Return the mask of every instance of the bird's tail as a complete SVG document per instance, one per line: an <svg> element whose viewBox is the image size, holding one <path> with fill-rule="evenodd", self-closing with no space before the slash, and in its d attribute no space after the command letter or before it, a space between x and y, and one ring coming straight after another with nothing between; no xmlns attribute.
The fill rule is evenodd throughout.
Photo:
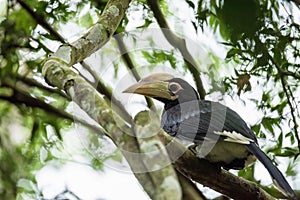
<svg viewBox="0 0 300 200"><path fill-rule="evenodd" d="M299 200L291 187L283 175L279 170L272 162L268 156L255 144L254 143L250 143L247 147L250 152L255 155L258 159L263 164L270 174L273 180L274 184L293 200Z"/></svg>

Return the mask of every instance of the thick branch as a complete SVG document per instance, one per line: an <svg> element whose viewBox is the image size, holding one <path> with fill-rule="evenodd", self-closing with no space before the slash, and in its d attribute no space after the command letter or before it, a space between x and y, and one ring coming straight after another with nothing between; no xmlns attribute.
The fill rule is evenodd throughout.
<svg viewBox="0 0 300 200"><path fill-rule="evenodd" d="M48 92L52 94L55 94L53 93L60 95L61 97L68 98L66 94L62 92L62 91L55 88L51 88L48 86L46 86L32 78L27 77L25 76L17 75L17 80L19 80L27 84L27 85L37 87Z"/></svg>
<svg viewBox="0 0 300 200"><path fill-rule="evenodd" d="M170 165L171 161L164 145L160 140L159 136L156 133L160 132L160 123L157 115L151 111L140 111L135 117L135 130L137 138L141 151L143 160L145 161L152 177L153 182L155 190L151 189L152 193L158 193L160 198L155 197L154 199L177 199L182 196L181 200L182 199L190 199L205 200L205 197L191 180L183 175L177 171ZM165 180L173 180L167 186L163 184ZM178 186L180 182L181 187ZM179 191L173 191L174 189Z"/></svg>
<svg viewBox="0 0 300 200"><path fill-rule="evenodd" d="M142 129L138 131L141 137L137 140L142 140L142 142L147 142L149 141L149 134L157 133L158 134L150 138L159 136L161 140L164 144L167 150L172 163L174 163L175 168L185 176L194 180L217 191L235 199L272 199L269 195L256 184L233 175L230 173L216 166L211 164L207 161L198 159L192 152L184 147L179 143L172 137L168 135L159 128L159 119L155 115L147 111L143 111L138 114L135 118L143 122L148 129ZM156 166L159 165L161 166L165 164L170 161L168 159L158 160L157 157L153 157L151 161L149 161L150 167L154 165ZM206 197L199 196L199 192L196 199L201 199ZM152 145L152 150L160 145ZM148 146L146 145L140 144L140 146ZM148 137L145 141L145 136L148 136ZM160 150L162 155L163 150Z"/></svg>
<svg viewBox="0 0 300 200"><path fill-rule="evenodd" d="M82 66L91 74L96 81L96 86L95 89L100 93L106 96L109 102L110 102L116 106L116 109L113 111L116 111L126 122L131 123L132 123L132 118L130 115L119 100L118 100L112 95L112 91L110 87L105 85L105 84L100 76L85 62L81 62ZM95 85L93 82L86 78L84 79L92 85L92 86Z"/></svg>
<svg viewBox="0 0 300 200"><path fill-rule="evenodd" d="M110 0L107 4L100 17L97 23L83 36L74 42L70 44L65 44L59 47L59 49L48 59L50 60L57 59L61 61L59 62L64 62L67 66L71 66L76 63L80 62L84 59L92 54L109 41L110 38L113 34L117 28L125 13L125 11L129 5L130 0Z"/></svg>
<svg viewBox="0 0 300 200"><path fill-rule="evenodd" d="M107 4L100 17L98 23L93 26L88 33L70 45L62 45L47 62L43 65L43 74L47 82L51 85L65 91L68 96L83 109L86 113L103 127L110 135L113 141L119 148L130 165L133 172L145 172L143 173L134 173L138 180L142 182L151 180L151 175L147 172L147 168L143 161L132 155L137 155L140 153L139 146L135 137L133 137L134 133L124 122L119 116L114 114L103 98L96 92L94 88L81 77L69 68L71 66L87 57L104 45L115 31L124 15L125 11L129 4L129 0L110 0Z"/></svg>
<svg viewBox="0 0 300 200"><path fill-rule="evenodd" d="M9 96L1 96L0 99L2 99L10 102L16 104L24 104L29 107L36 108L38 108L45 111L46 112L54 115L61 118L67 119L71 121L75 121L99 134L108 136L108 134L103 130L99 127L89 123L61 109L56 108L45 102L39 99L32 97L32 95L28 92L28 88L24 91L24 87L28 87L24 83L19 83L15 84L14 81L13 81L6 79L2 82L3 86L7 86L13 90L13 94ZM20 87L20 85L21 84L24 86Z"/></svg>
<svg viewBox="0 0 300 200"><path fill-rule="evenodd" d="M84 62L81 63L83 67L88 70L95 80L97 80L97 89L100 93L105 95L113 104L117 106L120 110L119 114L128 122L130 123L132 119L131 118L131 117L122 105L118 100L114 99L109 88L107 88L103 82L102 82L100 77ZM22 0L17 0L20 5L32 16L32 18L36 20L38 24L39 24L47 30L48 30L51 35L52 35L58 40L63 43L65 43L64 38L54 29L53 29L51 25L46 21L44 16L36 13ZM21 78L30 85L34 80L32 80L25 78L19 77ZM47 90L52 90L57 92L57 90L55 89L47 88ZM91 85L95 85L91 82L90 81ZM33 84L37 84L36 82Z"/></svg>
<svg viewBox="0 0 300 200"><path fill-rule="evenodd" d="M150 113L147 111L142 111L136 115L134 120L135 122L134 130L135 130L138 143L141 151L139 155L145 164L151 177L151 185L144 183L143 186L149 195L151 199L175 199L182 200L182 191L177 176L176 172L172 166L167 152L163 144L159 139L158 135L150 135L150 133L155 133L160 129L160 125L158 120L151 120Z"/></svg>
<svg viewBox="0 0 300 200"><path fill-rule="evenodd" d="M135 134L131 128L127 126L125 122L117 115L113 113L106 101L96 92L94 88L81 77L73 71L67 66L54 62L47 62L51 66L46 66L48 69L45 78L49 84L57 87L65 91L70 98L76 103L92 118L103 127L112 139L112 140L121 151L128 162L137 179L142 183L146 183L151 182L152 178L148 171L147 164L145 164L140 156L140 152L139 145L136 139Z"/></svg>
<svg viewBox="0 0 300 200"><path fill-rule="evenodd" d="M186 199L190 200L188 199L194 200L192 199L201 200L205 200L207 199L204 195L198 188L194 182L192 182L192 180L182 174L177 170L176 169L178 179L179 179L181 185L182 191L182 199L184 200Z"/></svg>
<svg viewBox="0 0 300 200"><path fill-rule="evenodd" d="M125 1L111 0L107 5L99 19L98 23L93 26L92 29L81 38L72 44L65 44L60 47L49 59L58 59L62 62L72 62L67 66L70 66L76 63L81 61L106 43L117 27L125 12L130 0ZM89 66L82 62L83 67L85 67L91 74L97 82L97 90L101 93L105 95L111 102L115 104L120 111L121 115L127 122L131 123L131 117L128 113L124 108L120 102L112 97L110 89L105 86L98 75L90 70ZM17 1L34 17L41 20L37 22L44 26L51 33L58 38L62 38L58 33L53 30L51 26L41 17L31 10L22 0ZM45 71L45 69L42 70Z"/></svg>
<svg viewBox="0 0 300 200"><path fill-rule="evenodd" d="M186 149L171 137L165 133L161 132L160 136L162 140L165 144L169 153L171 160L174 161L174 165L178 171L179 171L187 177L191 178L191 179L213 189L234 199L263 199L267 200L273 199L270 195L260 188L257 184L236 176L227 171L220 168L212 164L205 160L201 160L194 155L191 151ZM178 158L178 154L182 154L182 156Z"/></svg>
<svg viewBox="0 0 300 200"><path fill-rule="evenodd" d="M201 99L204 99L206 94L200 75L199 71L198 71L196 62L192 56L189 52L187 48L185 40L177 36L171 31L165 18L159 6L159 1L157 0L149 0L147 1L158 23L162 30L162 31L169 43L180 51L189 70L192 74L195 82L196 84L197 90L199 94Z"/></svg>

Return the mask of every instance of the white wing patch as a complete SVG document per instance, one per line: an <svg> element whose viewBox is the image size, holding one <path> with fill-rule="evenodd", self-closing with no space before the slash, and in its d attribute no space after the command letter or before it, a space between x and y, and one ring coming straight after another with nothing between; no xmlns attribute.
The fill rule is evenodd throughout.
<svg viewBox="0 0 300 200"><path fill-rule="evenodd" d="M227 138L225 139L224 140L224 141L237 143L242 144L250 144L250 142L255 142L251 139L246 137L241 134L234 131L233 132L225 131L219 132L221 131L216 131L213 133L224 136Z"/></svg>

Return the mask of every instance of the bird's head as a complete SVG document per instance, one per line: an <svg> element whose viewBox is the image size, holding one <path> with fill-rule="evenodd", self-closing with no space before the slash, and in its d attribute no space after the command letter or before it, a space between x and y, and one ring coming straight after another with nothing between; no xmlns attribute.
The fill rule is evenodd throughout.
<svg viewBox="0 0 300 200"><path fill-rule="evenodd" d="M166 104L169 103L175 103L173 102L179 103L191 101L199 99L198 94L193 87L183 80L179 78L175 78L175 77L169 74L163 73L158 73L146 77L140 80L140 81L123 91L125 93L135 93L154 98Z"/></svg>

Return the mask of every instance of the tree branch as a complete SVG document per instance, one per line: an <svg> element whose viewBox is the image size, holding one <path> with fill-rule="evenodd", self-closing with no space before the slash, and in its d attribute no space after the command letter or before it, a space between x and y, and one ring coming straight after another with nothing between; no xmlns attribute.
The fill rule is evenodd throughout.
<svg viewBox="0 0 300 200"><path fill-rule="evenodd" d="M43 74L46 80L49 84L65 91L67 95L83 109L87 114L101 125L111 137L113 141L120 149L130 165L133 172L144 172L134 174L141 183L151 182L156 183L153 179L153 175L149 173L149 166L140 158L132 155L140 154L141 152L139 141L134 137L135 133L119 116L115 115L102 97L98 95L94 88L76 73L68 67L83 59L94 51L98 49L107 42L110 36L115 30L117 24L123 16L125 9L128 5L120 4L128 1L117 2L113 0L109 1L98 23L83 37L71 45L67 45L61 46L57 52L44 64L43 70ZM192 179L209 187L234 198L243 199L270 199L272 198L255 184L238 177L203 160L200 160L193 155L191 151L187 150L172 140L169 136L162 132L161 134L170 145L167 146L168 153L176 168L187 177L191 177ZM173 156L179 153L183 155L179 158Z"/></svg>
<svg viewBox="0 0 300 200"><path fill-rule="evenodd" d="M87 33L77 40L70 44L65 44L61 45L58 49L48 60L56 60L60 62L64 63L68 66L71 66L76 63L80 62L84 59L92 54L109 41L110 38L116 30L120 22L123 18L126 10L129 5L130 0L110 0L107 4L100 17L97 23L91 27L91 28Z"/></svg>
<svg viewBox="0 0 300 200"><path fill-rule="evenodd" d="M268 57L272 62L275 66L278 72L278 74L280 77L281 83L285 94L287 98L289 107L290 107L292 119L294 124L294 130L296 139L298 144L297 145L300 153L300 136L299 136L297 119L294 112L295 112L295 110L290 99L290 95L287 88L289 88L288 87L285 82L284 77L285 77L285 73L287 73L280 68L280 64L276 62L276 60L271 56L267 50L266 48L265 51L265 52Z"/></svg>
<svg viewBox="0 0 300 200"><path fill-rule="evenodd" d="M168 154L162 143L157 135L150 136L150 133L156 133L160 128L160 124L158 120L151 120L150 113L149 111L142 111L136 115L134 120L135 124L134 128L140 149L140 157L146 165L148 173L151 177L151 184L144 182L143 187L147 192L151 199L174 199L182 200L182 189L178 180L176 172L170 162Z"/></svg>
<svg viewBox="0 0 300 200"><path fill-rule="evenodd" d="M50 88L48 85L48 87L37 81L32 78L30 78L26 76L17 75L17 77L16 75L17 80L21 81L27 84L27 85L37 87L48 92L52 94L57 94L61 96L61 97L68 98L68 97L65 93L60 90L59 90L56 88Z"/></svg>
<svg viewBox="0 0 300 200"><path fill-rule="evenodd" d="M162 132L158 135L162 138L161 139L166 146L169 153L171 159L174 163L175 168L187 177L191 178L195 181L213 189L225 195L234 199L245 199L249 200L256 199L261 199L269 200L274 199L256 184L240 177L238 177L225 170L222 169L212 164L205 160L197 158L191 151L187 149L177 142L170 136ZM178 154L182 154L182 156L178 158Z"/></svg>
<svg viewBox="0 0 300 200"><path fill-rule="evenodd" d="M17 1L31 16L36 22L48 31L53 36L59 41L62 43L65 43L65 41L63 37L54 29L52 27L45 19L43 15L38 14L31 9L23 0L17 0Z"/></svg>
<svg viewBox="0 0 300 200"><path fill-rule="evenodd" d="M182 193L182 199L200 199L198 200L206 199L205 197L191 180L187 178L180 173L176 169L176 174L173 173L173 178L176 179L178 178L180 182ZM121 36L116 34L114 38L115 38L119 47L121 55L127 66L127 67L133 75L138 82L141 78L136 69L129 55ZM141 134L142 131L149 135L149 133L153 132L153 127L159 128L159 125L151 123L151 125L144 124L146 120L142 120L146 118L147 112L140 112L135 118L136 121L135 124L143 124L144 127L140 130L135 130L136 134ZM153 174L152 180L156 180L155 182L161 183L161 179L166 179L166 173L163 172L167 169L163 168L165 169L159 170L155 173L150 173ZM165 194L166 194L165 198L170 198L175 199L171 196L178 194L171 191L171 195L167 193L170 189L166 190L162 190L162 192L147 187L143 189L149 189L151 193L156 192L161 193L160 197ZM156 111L155 106L151 98L145 97L149 108L154 112ZM149 136L147 136L147 140L145 141L143 136L139 138L139 135L136 135L138 139L140 146L141 147L144 142L149 142ZM156 137L152 137L153 142L159 142ZM152 161L150 157L150 161L146 163L158 164ZM173 169L173 168L168 167L168 170L173 171ZM168 155L167 158L163 159L164 161L169 160ZM155 185L160 185L156 183ZM152 153L154 152L150 152L150 154ZM158 198L153 198L156 199Z"/></svg>
<svg viewBox="0 0 300 200"><path fill-rule="evenodd" d="M114 35L116 36L114 37L117 42L120 52L125 63L127 67L130 71L136 80L137 81L139 81L141 78L136 69L130 57L123 41L122 36L118 35ZM156 110L154 104L151 98L145 97L148 107L154 111Z"/></svg>
<svg viewBox="0 0 300 200"><path fill-rule="evenodd" d="M52 66L47 66L48 69L45 77L49 84L64 90L70 98L82 108L86 113L103 127L120 150L130 165L132 171L144 187L153 182L153 175L149 172L148 163L144 163L143 158L139 156L142 154L135 133L119 116L114 114L107 103L95 90L90 84L86 82L83 78L66 66L59 65L52 63ZM153 193L149 193L150 197Z"/></svg>
<svg viewBox="0 0 300 200"><path fill-rule="evenodd" d="M157 0L147 0L148 4L150 7L162 31L169 43L180 51L189 70L192 74L195 82L196 84L197 90L199 94L201 99L204 99L206 94L200 75L199 71L198 71L196 62L192 56L189 52L187 48L185 40L177 36L171 31L165 18L159 6L159 1Z"/></svg>
<svg viewBox="0 0 300 200"><path fill-rule="evenodd" d="M132 118L131 116L124 107L120 101L113 97L115 96L112 95L112 91L110 87L105 85L105 84L102 79L87 63L83 61L82 63L81 61L82 66L91 74L96 81L96 87L95 88L98 92L106 96L109 102L113 103L116 107L116 110L119 115L127 122L131 124L132 122ZM79 72L85 79L88 82L93 86L95 83L94 83L88 79Z"/></svg>
<svg viewBox="0 0 300 200"><path fill-rule="evenodd" d="M294 74L294 72L286 71L280 69L280 73L284 75L294 77L296 79L300 79L300 74L295 72Z"/></svg>
<svg viewBox="0 0 300 200"><path fill-rule="evenodd" d="M13 94L9 96L0 96L0 99L2 99L10 102L16 104L24 104L29 107L36 108L38 108L56 116L62 118L67 119L71 121L75 121L88 128L101 135L104 135L108 136L108 135L104 130L99 127L89 123L86 121L81 119L76 116L69 113L68 113L62 109L61 109L54 107L47 103L37 98L32 97L32 95L28 92L29 90L28 86L25 85L25 83L19 83L15 80L14 82L11 78L7 78L3 80L2 85L10 88L13 90ZM24 88L28 88L25 91ZM20 84L22 84L21 88Z"/></svg>
<svg viewBox="0 0 300 200"><path fill-rule="evenodd" d="M135 173L135 175L140 182L150 181L152 176L148 173L146 165L138 158L131 155L136 155L140 153L139 146L132 130L119 116L114 114L103 98L98 95L94 88L76 73L69 68L71 66L76 63L81 61L104 45L115 31L124 15L130 1L128 0L110 0L107 4L100 17L98 23L93 26L83 37L71 44L67 44L60 46L58 50L44 63L43 70L43 74L47 83L60 89L65 91L68 96L83 109L86 113L103 127L111 137L113 141L119 148L130 165L133 172L145 172L143 173Z"/></svg>
<svg viewBox="0 0 300 200"><path fill-rule="evenodd" d="M133 137L134 133L116 116L113 119L113 114L106 102L100 96L96 95L94 89L79 76L69 68L53 64L48 67L48 73L46 74L46 78L51 85L57 84L55 85L58 87L65 90L68 95L90 116L94 119L110 134L112 139L120 149L130 165L133 172L146 172L144 173L135 173L136 177L143 183L147 180L152 180L151 175L148 171L149 169L142 159L136 156L132 156L132 152L141 153L138 141ZM193 155L191 151L187 150L174 141L164 133L159 133L165 138L169 155L172 161L174 161L176 169L185 175L202 184L227 195L233 198L242 199L270 199L272 198L255 184L235 176L230 173L215 166L203 160L200 160ZM175 156L181 154L183 155L179 158Z"/></svg>
<svg viewBox="0 0 300 200"><path fill-rule="evenodd" d="M131 123L132 118L131 117L123 106L117 99L113 98L110 88L107 88L103 82L102 82L100 77L91 69L91 67L84 62L81 62L82 66L87 70L89 71L89 72L97 82L96 90L103 94L120 110L119 113L128 123ZM39 24L47 30L48 30L51 35L52 35L58 40L63 43L65 43L64 38L54 29L50 25L45 19L46 18L42 15L38 14L31 9L23 0L17 0L17 1L32 17L32 18L36 20L38 24ZM26 83L31 84L33 80L31 80L23 78L23 81L28 82ZM92 82L87 79L86 79L91 85L95 85ZM52 90L51 88L47 88L47 90ZM37 84L36 82L33 84Z"/></svg>
<svg viewBox="0 0 300 200"><path fill-rule="evenodd" d="M182 199L185 200L195 200L193 199L200 200L207 200L207 199L204 195L198 188L195 183L191 181L192 180L188 178L182 174L176 169L178 179L179 179L181 185L182 191Z"/></svg>
<svg viewBox="0 0 300 200"><path fill-rule="evenodd" d="M293 2L298 6L300 6L300 0L286 0L289 2Z"/></svg>
<svg viewBox="0 0 300 200"><path fill-rule="evenodd" d="M288 90L288 86L287 86L283 75L280 75L280 78L283 89L285 94L287 98L288 104L290 108L292 117L292 120L294 124L294 127L295 135L298 145L299 152L298 155L300 154L300 137L298 131L298 126L299 128L297 121L297 119L294 112L295 112L295 110L290 99L291 98Z"/></svg>

